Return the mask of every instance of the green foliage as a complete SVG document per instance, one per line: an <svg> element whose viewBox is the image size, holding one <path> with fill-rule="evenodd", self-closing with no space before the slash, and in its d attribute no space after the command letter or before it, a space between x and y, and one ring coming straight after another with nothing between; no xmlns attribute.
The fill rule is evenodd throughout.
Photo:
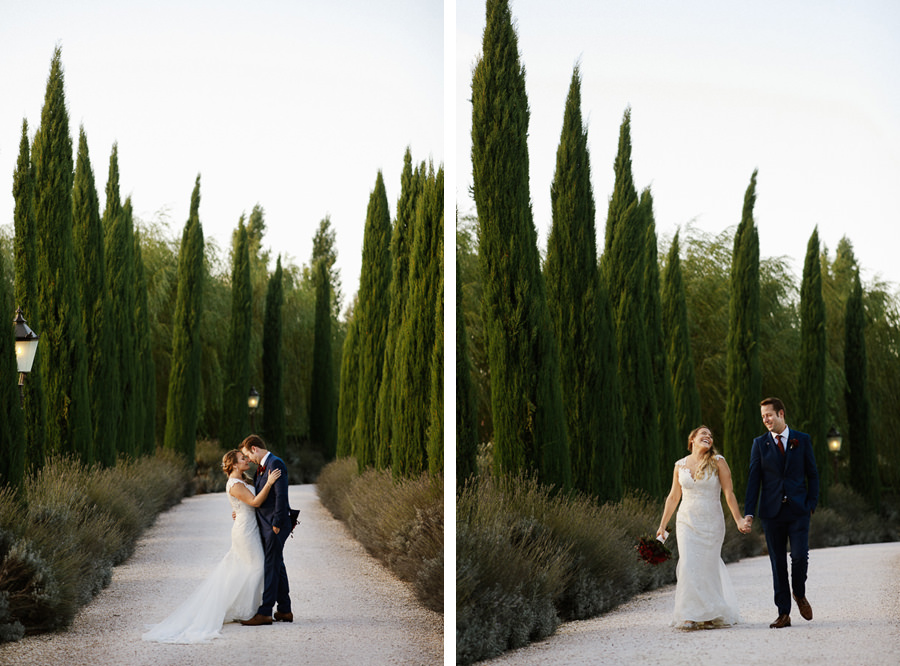
<svg viewBox="0 0 900 666"><path fill-rule="evenodd" d="M382 174L379 170L374 188L370 195L366 219L357 307L354 315L358 329L358 403L352 437L352 452L362 470L375 463L377 434L375 430L377 402L381 383L390 306L391 261L390 250L391 229L389 208Z"/></svg>
<svg viewBox="0 0 900 666"><path fill-rule="evenodd" d="M5 326L7 332L0 336L0 453L0 486L7 484L13 487L19 487L25 473L26 456L25 430L17 380L18 376L14 340L11 326L8 321ZM0 308L7 313L14 311L11 290L11 281L8 275L10 271L5 256L0 258ZM0 614L0 623L2 623L2 614Z"/></svg>
<svg viewBox="0 0 900 666"><path fill-rule="evenodd" d="M527 140L529 116L523 69L519 61L517 38L507 0L491 0L487 3L482 55L475 66L472 83L472 145L473 193L478 213L480 254L482 259L484 328L490 366L495 468L498 472L537 471L542 481L564 487L571 486L571 469L560 385L559 350L548 309L530 202Z"/></svg>
<svg viewBox="0 0 900 666"><path fill-rule="evenodd" d="M329 274L326 260L320 259L317 266L316 285L316 316L311 398L310 403L310 439L329 460L335 456L337 417L337 404L334 387L331 318L332 309L330 304L331 286L328 281Z"/></svg>
<svg viewBox="0 0 900 666"><path fill-rule="evenodd" d="M682 274L678 231L675 236L669 250L662 278L662 317L666 343L666 354L669 360L670 379L675 403L676 425L676 441L680 449L685 444L692 429L701 423L701 405L694 364L694 356L692 350L685 288Z"/></svg>
<svg viewBox="0 0 900 666"><path fill-rule="evenodd" d="M268 442L276 446L285 442L285 408L283 386L283 322L282 313L284 301L283 282L283 271L279 254L276 264L276 268L268 283L266 297L265 324L263 332L263 397L265 401L262 428Z"/></svg>
<svg viewBox="0 0 900 666"><path fill-rule="evenodd" d="M797 429L811 435L815 457L819 461L820 503L827 506L831 477L829 465L825 464L829 455L826 438L829 422L826 401L826 335L825 304L822 292L822 281L818 231L816 227L810 237L805 258L801 288L800 312L801 318L799 372L797 391Z"/></svg>
<svg viewBox="0 0 900 666"><path fill-rule="evenodd" d="M459 251L457 251L456 290L456 348L455 352L456 366L455 380L456 384L455 408L456 414L456 470L457 486L462 485L477 473L478 434L477 423L477 385L473 380L469 352L468 334L465 326Z"/></svg>
<svg viewBox="0 0 900 666"><path fill-rule="evenodd" d="M429 474L442 476L444 471L444 363L444 264L443 223L444 217L442 213L437 234L438 275L437 298L435 313L435 337L431 360L430 416L429 417L427 450Z"/></svg>
<svg viewBox="0 0 900 666"><path fill-rule="evenodd" d="M397 339L393 382L395 386L392 402L392 449L391 460L394 476L415 476L432 468L438 473L443 467L441 451L441 461L429 461L427 448L428 432L432 418L431 367L436 336L436 313L440 282L440 238L442 234L443 202L443 169L439 168L436 175L432 166L427 176L423 176L423 191L417 202L408 280L408 295Z"/></svg>
<svg viewBox="0 0 900 666"><path fill-rule="evenodd" d="M204 239L199 219L200 179L198 174L191 199L190 215L184 227L179 258L177 295L173 327L172 360L168 388L164 447L181 455L187 461L193 461L197 430L201 351L199 341L199 323L203 300L203 255Z"/></svg>
<svg viewBox="0 0 900 666"><path fill-rule="evenodd" d="M247 407L247 397L250 387L250 364L251 310L252 292L247 228L242 215L239 223L232 256L230 325L228 346L223 384L221 441L228 449L237 448L241 441L250 433L249 414Z"/></svg>
<svg viewBox="0 0 900 666"><path fill-rule="evenodd" d="M95 388L91 395L92 431L95 459L104 466L115 465L117 454L116 412L119 408L118 397L109 393L111 365L116 359L110 357L109 350L115 348L111 303L107 288L104 231L99 209L99 202L85 133L82 126L80 133L72 199L73 213L73 236L76 258L79 297L81 303L82 325L85 332L88 358L88 382Z"/></svg>
<svg viewBox="0 0 900 666"><path fill-rule="evenodd" d="M336 452L336 458L345 458L351 456L353 452L353 429L356 421L358 408L359 374L359 354L358 333L359 327L354 310L348 316L348 330L343 347L340 378L340 391L339 395Z"/></svg>
<svg viewBox="0 0 900 666"><path fill-rule="evenodd" d="M723 454L731 463L735 494L741 497L745 490L753 434L761 430L759 404L761 399L760 338L760 315L759 240L753 217L753 207L755 202L757 171L754 171L745 195L741 222L735 236L730 278L729 320L726 369L727 375Z"/></svg>
<svg viewBox="0 0 900 666"><path fill-rule="evenodd" d="M37 298L40 326L40 373L46 404L46 452L57 454L76 454L82 461L91 462L93 458L91 431L90 397L87 380L87 355L77 288L74 250L72 243L72 192L74 167L65 98L61 51L57 46L52 60L41 117L41 125L34 139L32 153L34 172L34 202L37 276Z"/></svg>
<svg viewBox="0 0 900 666"><path fill-rule="evenodd" d="M420 603L437 612L443 612L443 555L444 537L443 476L423 474L417 477L394 480L388 470L368 470L360 474L358 464L351 458L343 458L330 463L319 476L317 490L321 501L336 518L345 522L351 533L372 555L380 560L403 580L410 582Z"/></svg>
<svg viewBox="0 0 900 666"><path fill-rule="evenodd" d="M150 455L156 447L156 371L152 343L148 289L140 237L135 232L134 244L135 287L136 291L134 320L135 324L135 338L138 368L138 381L136 395L137 410L139 416L136 428L137 448L138 455Z"/></svg>
<svg viewBox="0 0 900 666"><path fill-rule="evenodd" d="M17 307L21 308L32 330L41 331L37 292L37 280L36 223L34 215L33 183L34 171L30 156L27 121L23 120L19 154L13 178L13 195L15 200L14 219L15 240L14 249L15 261L15 300ZM43 464L46 434L45 403L40 372L42 351L39 344L31 375L22 388L22 407L24 416L25 464L27 469L36 468Z"/></svg>

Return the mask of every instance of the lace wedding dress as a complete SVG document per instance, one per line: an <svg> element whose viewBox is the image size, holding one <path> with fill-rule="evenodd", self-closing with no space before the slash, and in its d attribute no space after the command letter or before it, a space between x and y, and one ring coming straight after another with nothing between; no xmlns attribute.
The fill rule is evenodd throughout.
<svg viewBox="0 0 900 666"><path fill-rule="evenodd" d="M725 531L724 515L721 503L721 486L715 468L701 478L694 479L684 457L676 463L682 490L682 497L676 520L676 528L679 558L676 568L677 581L674 613L671 625L680 628L691 628L693 623L709 626L727 626L741 621L735 592L721 555Z"/></svg>
<svg viewBox="0 0 900 666"><path fill-rule="evenodd" d="M232 548L206 579L173 613L142 636L143 640L167 643L205 643L220 635L220 631L224 622L253 618L261 601L264 570L264 556L254 508L232 496L229 491L234 484L242 483L255 495L254 487L241 480L230 478L226 486L226 492L236 515L232 529Z"/></svg>

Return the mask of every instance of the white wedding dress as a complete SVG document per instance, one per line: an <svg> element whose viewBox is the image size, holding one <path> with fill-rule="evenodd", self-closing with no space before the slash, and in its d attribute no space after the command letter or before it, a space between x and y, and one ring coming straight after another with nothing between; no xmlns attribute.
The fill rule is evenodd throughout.
<svg viewBox="0 0 900 666"><path fill-rule="evenodd" d="M682 499L677 513L676 526L679 559L676 568L677 581L673 619L670 625L681 628L689 628L691 623L709 623L713 626L727 626L740 622L737 600L728 572L721 558L721 549L725 534L724 514L721 502L721 485L715 468L703 477L695 480L686 464L687 457L676 462L682 491Z"/></svg>
<svg viewBox="0 0 900 666"><path fill-rule="evenodd" d="M261 601L264 570L264 556L254 508L232 496L229 491L234 484L242 483L255 495L254 487L241 480L230 478L226 486L226 492L236 515L231 532L232 542L231 549L206 579L173 613L142 636L143 640L166 643L205 643L220 635L220 630L225 622L249 619L254 616Z"/></svg>

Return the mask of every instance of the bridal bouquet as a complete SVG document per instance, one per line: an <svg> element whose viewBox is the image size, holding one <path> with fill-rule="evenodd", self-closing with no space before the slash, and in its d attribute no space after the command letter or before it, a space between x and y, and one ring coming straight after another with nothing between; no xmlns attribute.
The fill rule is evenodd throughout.
<svg viewBox="0 0 900 666"><path fill-rule="evenodd" d="M672 554L670 549L661 541L655 537L645 536L640 538L638 543L635 547L640 557L646 562L653 565L657 565L670 559Z"/></svg>

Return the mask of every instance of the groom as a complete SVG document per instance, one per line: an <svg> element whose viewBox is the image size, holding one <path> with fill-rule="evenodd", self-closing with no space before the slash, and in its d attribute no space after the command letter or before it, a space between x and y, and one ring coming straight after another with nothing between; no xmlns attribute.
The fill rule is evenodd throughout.
<svg viewBox="0 0 900 666"><path fill-rule="evenodd" d="M281 475L271 489L267 498L255 511L264 549L264 584L262 602L254 618L240 622L246 626L271 625L273 621L273 608L277 602L278 611L274 613L274 621L293 622L288 580L283 558L283 547L292 527L288 502L288 473L284 462L267 450L264 441L257 435L250 435L242 443L240 449L245 456L258 465L255 481L257 495L265 484L270 470L281 469Z"/></svg>
<svg viewBox="0 0 900 666"><path fill-rule="evenodd" d="M762 520L773 574L774 599L779 615L770 628L790 627L791 588L801 616L810 621L813 616L811 607L805 596L805 587L808 565L808 544L810 517L817 505L819 489L819 478L809 435L789 428L786 424L784 403L777 398L767 398L760 403L762 420L769 433L755 439L752 446L745 504L745 526L748 531L757 510ZM789 540L791 549L791 578L789 583L787 564L787 545Z"/></svg>

